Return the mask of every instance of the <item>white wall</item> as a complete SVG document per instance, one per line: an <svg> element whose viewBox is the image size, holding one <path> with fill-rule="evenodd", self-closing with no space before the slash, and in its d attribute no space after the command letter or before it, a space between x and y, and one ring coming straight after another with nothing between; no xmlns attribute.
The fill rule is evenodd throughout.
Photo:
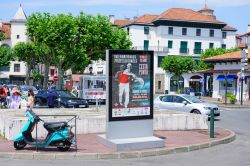
<svg viewBox="0 0 250 166"><path fill-rule="evenodd" d="M19 42L27 42L28 40L28 38L26 34L26 28L25 23L18 23L12 22L11 25L11 38L12 46L16 45ZM19 39L17 39L17 35L19 35Z"/></svg>
<svg viewBox="0 0 250 166"><path fill-rule="evenodd" d="M11 61L10 66L10 70L9 75L21 76L25 76L26 74L26 64L23 62L15 61ZM14 64L20 64L20 72L14 72Z"/></svg>
<svg viewBox="0 0 250 166"><path fill-rule="evenodd" d="M226 44L226 48L228 49L233 48L236 46L236 41L235 32L233 31L223 31L227 33L227 37L225 39L221 39L223 40L222 43L222 44Z"/></svg>

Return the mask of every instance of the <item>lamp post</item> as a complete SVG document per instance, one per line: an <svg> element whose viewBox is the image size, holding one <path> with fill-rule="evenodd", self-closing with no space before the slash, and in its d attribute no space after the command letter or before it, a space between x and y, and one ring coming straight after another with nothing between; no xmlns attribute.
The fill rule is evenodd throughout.
<svg viewBox="0 0 250 166"><path fill-rule="evenodd" d="M241 69L240 73L241 85L241 93L240 100L240 104L243 105L243 88L245 75L244 70L245 72L245 66L249 65L248 64L248 49L245 49L244 47L240 48L242 49L241 54Z"/></svg>
<svg viewBox="0 0 250 166"><path fill-rule="evenodd" d="M228 71L223 71L223 73L225 77L226 84L225 91L225 104L227 104L227 92L228 82L227 78L229 73Z"/></svg>

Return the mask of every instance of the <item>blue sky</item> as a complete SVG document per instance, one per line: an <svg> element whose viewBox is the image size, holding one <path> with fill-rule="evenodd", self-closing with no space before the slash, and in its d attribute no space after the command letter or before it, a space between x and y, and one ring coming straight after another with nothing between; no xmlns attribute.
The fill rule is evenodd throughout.
<svg viewBox="0 0 250 166"><path fill-rule="evenodd" d="M0 14L0 18L5 21L9 21L14 15L20 3L21 3L27 15L29 15L34 12L41 12L62 13L69 13L78 14L81 10L89 14L94 14L99 13L105 15L115 15L115 19L123 19L127 17L133 18L132 17L145 14L159 14L170 8L175 7L186 8L190 8L194 10L198 10L204 7L205 0L7 0L0 0L1 7ZM215 14L218 20L225 22L234 27L238 29L238 33L247 33L247 25L250 24L250 0L207 0L207 6L215 10Z"/></svg>

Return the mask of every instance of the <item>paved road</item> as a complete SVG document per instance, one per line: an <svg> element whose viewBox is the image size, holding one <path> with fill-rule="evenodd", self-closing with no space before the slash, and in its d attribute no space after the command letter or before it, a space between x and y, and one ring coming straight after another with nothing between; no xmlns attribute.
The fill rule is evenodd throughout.
<svg viewBox="0 0 250 166"><path fill-rule="evenodd" d="M237 111L223 111L222 113L221 120L216 121L216 126L230 129L236 132L237 136L237 140L229 144L216 146L211 148L199 150L200 151L191 151L193 152L175 154L164 156L151 157L138 159L114 160L90 161L85 161L77 160L73 161L65 160L52 161L22 160L18 160L0 159L1 166L25 166L32 165L41 166L64 165L75 165L79 166L83 165L100 166L125 166L129 165L148 166L156 165L163 166L161 165L174 166L194 166L198 165L207 166L249 166L250 164L250 108L249 110Z"/></svg>

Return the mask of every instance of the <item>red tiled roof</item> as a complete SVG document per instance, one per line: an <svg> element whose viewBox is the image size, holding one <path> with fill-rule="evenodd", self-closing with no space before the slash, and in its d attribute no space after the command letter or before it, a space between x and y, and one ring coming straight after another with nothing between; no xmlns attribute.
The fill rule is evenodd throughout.
<svg viewBox="0 0 250 166"><path fill-rule="evenodd" d="M237 31L237 29L228 25L227 25L221 29L224 30L228 30L231 31L229 30L233 31Z"/></svg>
<svg viewBox="0 0 250 166"><path fill-rule="evenodd" d="M209 62L213 61L222 60L226 61L227 60L240 60L241 58L241 51L235 51L237 52L233 52L224 54L211 57L205 59L205 61ZM248 58L250 58L250 54L248 54ZM247 50L250 52L250 49Z"/></svg>
<svg viewBox="0 0 250 166"><path fill-rule="evenodd" d="M154 19L156 19L159 15L145 14L144 15L139 17L132 22L130 23L141 23L148 24L152 23Z"/></svg>
<svg viewBox="0 0 250 166"><path fill-rule="evenodd" d="M123 26L129 23L131 20L115 20L113 25L122 26Z"/></svg>
<svg viewBox="0 0 250 166"><path fill-rule="evenodd" d="M187 21L204 22L219 23L225 23L220 21L215 19L215 18L205 15L199 12L195 11L191 9L179 8L172 8L168 10L159 15L159 18L158 16L157 20L161 19L174 20Z"/></svg>
<svg viewBox="0 0 250 166"><path fill-rule="evenodd" d="M2 23L2 27L0 27L0 31L4 33L5 35L5 37L9 39L11 36L11 24L9 23Z"/></svg>

